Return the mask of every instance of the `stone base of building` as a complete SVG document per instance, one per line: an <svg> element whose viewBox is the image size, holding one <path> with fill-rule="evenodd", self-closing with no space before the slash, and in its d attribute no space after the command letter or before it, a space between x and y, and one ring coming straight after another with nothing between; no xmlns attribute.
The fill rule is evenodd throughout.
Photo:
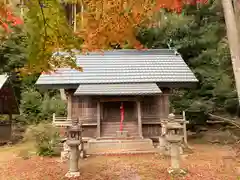
<svg viewBox="0 0 240 180"><path fill-rule="evenodd" d="M150 151L154 150L154 148L153 143L151 139L130 139L132 140L125 139L127 140L119 139L98 139L100 140L93 139L95 140L90 140L88 141L87 154L93 154L113 152L117 152L136 151Z"/></svg>

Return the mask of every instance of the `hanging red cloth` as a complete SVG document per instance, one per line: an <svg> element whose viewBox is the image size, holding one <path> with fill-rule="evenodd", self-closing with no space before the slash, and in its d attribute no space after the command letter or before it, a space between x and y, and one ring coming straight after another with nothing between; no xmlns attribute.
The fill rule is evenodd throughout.
<svg viewBox="0 0 240 180"><path fill-rule="evenodd" d="M124 108L123 103L122 101L120 108L120 114L121 118L120 125L120 131L124 130L123 129L124 113Z"/></svg>

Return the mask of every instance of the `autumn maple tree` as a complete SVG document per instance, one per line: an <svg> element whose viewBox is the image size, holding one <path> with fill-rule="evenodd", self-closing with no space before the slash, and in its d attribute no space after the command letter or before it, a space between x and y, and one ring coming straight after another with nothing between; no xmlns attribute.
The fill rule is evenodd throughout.
<svg viewBox="0 0 240 180"><path fill-rule="evenodd" d="M57 0L25 0L25 8L26 10L24 24L24 29L27 33L28 37L28 43L29 62L26 68L26 71L50 71L62 66L66 66L81 70L81 69L77 67L73 58L57 58L52 56L52 53L58 51L67 51L73 53L71 49L76 49L82 52L110 49L116 46L123 48L126 46L134 48L142 49L143 47L136 38L137 32L141 26L152 26L155 22L154 14L162 8L179 13L182 11L182 7L186 4L202 4L207 2L207 0L65 0L61 2ZM6 6L1 6L0 13L0 24L5 31L6 32L10 33L10 26L20 24L23 22L18 17L13 15L13 12ZM75 8L75 29L71 28L68 23L65 10L63 7L64 4L74 4L80 7L80 11Z"/></svg>
<svg viewBox="0 0 240 180"><path fill-rule="evenodd" d="M5 33L9 33L11 32L11 28L9 27L14 26L15 26L23 24L23 22L21 18L15 15L14 14L11 8L3 3L3 2L0 1L0 27L2 27L0 37L2 37L8 34Z"/></svg>
<svg viewBox="0 0 240 180"><path fill-rule="evenodd" d="M116 44L122 48L127 44L134 48L143 49L142 45L137 41L136 36L136 32L140 26L150 26L154 24L154 14L162 8L179 13L181 13L184 4L190 4L194 5L208 2L205 0L155 0L157 1L149 0L85 0L84 5L86 8L80 19L80 26L77 30L77 35L84 39L82 49L87 51L108 49Z"/></svg>

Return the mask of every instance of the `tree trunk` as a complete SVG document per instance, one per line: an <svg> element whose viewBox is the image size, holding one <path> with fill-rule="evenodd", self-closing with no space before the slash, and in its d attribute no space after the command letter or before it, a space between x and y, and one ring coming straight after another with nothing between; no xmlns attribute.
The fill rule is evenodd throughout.
<svg viewBox="0 0 240 180"><path fill-rule="evenodd" d="M239 44L240 46L239 40L239 36L237 28L236 20L233 7L232 0L222 0L222 3L225 20L227 34L228 40L231 56L232 63L234 75L235 77L235 81L239 105L240 103L240 59Z"/></svg>
<svg viewBox="0 0 240 180"><path fill-rule="evenodd" d="M240 37L240 4L239 0L234 0L233 3L235 16L237 27L237 29L239 37Z"/></svg>

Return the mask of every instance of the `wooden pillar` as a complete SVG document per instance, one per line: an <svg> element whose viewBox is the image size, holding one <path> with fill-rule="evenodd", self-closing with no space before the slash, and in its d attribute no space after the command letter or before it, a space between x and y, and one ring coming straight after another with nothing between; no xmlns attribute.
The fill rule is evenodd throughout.
<svg viewBox="0 0 240 180"><path fill-rule="evenodd" d="M9 141L11 139L12 135L13 124L12 123L12 115L13 114L9 113L9 119L10 127L11 131L10 129L10 134Z"/></svg>
<svg viewBox="0 0 240 180"><path fill-rule="evenodd" d="M161 122L163 112L162 103L163 96L161 95L157 96L158 98L158 104L157 102L158 108L158 115L160 119Z"/></svg>
<svg viewBox="0 0 240 180"><path fill-rule="evenodd" d="M104 110L103 106L104 108L103 103L100 107L100 113L101 111L100 115L101 119L104 119Z"/></svg>
<svg viewBox="0 0 240 180"><path fill-rule="evenodd" d="M89 119L90 118L89 115L91 114L89 110L90 110L89 105L90 107L90 97L89 96L85 96L84 99L84 117L85 119Z"/></svg>
<svg viewBox="0 0 240 180"><path fill-rule="evenodd" d="M168 110L167 112L168 105L167 101L168 101L167 95L163 93L163 95L162 93L159 97L159 103L158 101L159 109L160 112L159 113L160 118L163 119L167 117L168 115Z"/></svg>
<svg viewBox="0 0 240 180"><path fill-rule="evenodd" d="M100 135L101 129L100 130L101 119L101 106L100 101L97 101L97 138L99 138L101 134Z"/></svg>
<svg viewBox="0 0 240 180"><path fill-rule="evenodd" d="M142 132L142 124L141 109L141 104L140 100L137 100L137 108L138 122L138 128L139 136L142 137L143 137Z"/></svg>
<svg viewBox="0 0 240 180"><path fill-rule="evenodd" d="M164 95L164 100L165 112L167 116L168 116L170 112L170 108L169 97L169 93L168 93Z"/></svg>
<svg viewBox="0 0 240 180"><path fill-rule="evenodd" d="M186 125L187 121L186 118L185 111L183 111L183 122L184 120L183 124L183 128L184 140L185 145L188 145L187 140L187 129Z"/></svg>
<svg viewBox="0 0 240 180"><path fill-rule="evenodd" d="M72 118L72 95L69 91L68 93L67 100L67 118L70 119Z"/></svg>
<svg viewBox="0 0 240 180"><path fill-rule="evenodd" d="M67 100L65 90L64 89L60 89L60 95L62 100L65 101Z"/></svg>
<svg viewBox="0 0 240 180"><path fill-rule="evenodd" d="M170 89L166 88L167 89L163 89L163 98L162 96L163 100L163 108L164 112L163 113L165 117L169 117L168 116L170 112L170 105L169 101Z"/></svg>

